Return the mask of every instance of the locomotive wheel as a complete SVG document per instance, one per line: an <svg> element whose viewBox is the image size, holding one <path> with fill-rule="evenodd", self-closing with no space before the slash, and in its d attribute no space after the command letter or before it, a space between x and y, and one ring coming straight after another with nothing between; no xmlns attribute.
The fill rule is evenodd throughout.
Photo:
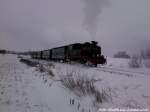
<svg viewBox="0 0 150 112"><path fill-rule="evenodd" d="M94 67L97 67L97 64L94 64Z"/></svg>
<svg viewBox="0 0 150 112"><path fill-rule="evenodd" d="M85 64L86 62L86 60L82 59L84 60L80 60L81 65L82 64Z"/></svg>

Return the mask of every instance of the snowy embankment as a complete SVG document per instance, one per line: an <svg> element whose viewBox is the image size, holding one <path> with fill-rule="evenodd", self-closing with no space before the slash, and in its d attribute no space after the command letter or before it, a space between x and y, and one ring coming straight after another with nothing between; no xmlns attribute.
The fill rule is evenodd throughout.
<svg viewBox="0 0 150 112"><path fill-rule="evenodd" d="M41 66L33 67L28 66L20 62L16 55L0 55L0 112L84 112L96 112L100 108L144 108L150 108L150 90L149 86L150 82L150 70L144 68L136 69L131 69L127 67L127 60L123 60L111 59L109 57L108 63L109 64L103 67L109 67L117 69L122 69L128 71L132 75L126 75L126 72L122 73L109 71L105 70L105 72L102 67L96 68L83 66L79 64L68 64L52 62L33 60L31 61L37 61L42 64L45 68L41 68ZM63 85L61 77L67 75L80 76L87 77L93 81L94 81L94 86L96 90L106 93L107 98L99 103L95 103L95 94L86 94L84 95L78 94L80 88L75 89L71 89ZM140 75L143 73L148 75ZM46 71L42 70L46 68Z"/></svg>

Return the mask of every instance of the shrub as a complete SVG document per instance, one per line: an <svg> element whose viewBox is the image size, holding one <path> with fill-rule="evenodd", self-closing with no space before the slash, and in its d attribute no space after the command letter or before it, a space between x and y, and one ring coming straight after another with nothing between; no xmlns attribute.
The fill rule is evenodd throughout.
<svg viewBox="0 0 150 112"><path fill-rule="evenodd" d="M141 64L141 60L138 56L134 56L130 59L129 63L129 67L133 68L137 68L141 67L142 63Z"/></svg>
<svg viewBox="0 0 150 112"><path fill-rule="evenodd" d="M150 59L150 47L149 49L143 50L140 52L141 57L144 59Z"/></svg>
<svg viewBox="0 0 150 112"><path fill-rule="evenodd" d="M120 51L113 56L115 58L130 58L130 57L127 53L126 51Z"/></svg>
<svg viewBox="0 0 150 112"><path fill-rule="evenodd" d="M145 62L144 63L146 68L150 68L150 60L145 60Z"/></svg>

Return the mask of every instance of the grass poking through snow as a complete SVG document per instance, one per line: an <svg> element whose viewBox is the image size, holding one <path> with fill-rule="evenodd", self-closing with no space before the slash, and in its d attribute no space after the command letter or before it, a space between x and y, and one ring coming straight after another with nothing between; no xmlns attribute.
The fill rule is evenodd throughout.
<svg viewBox="0 0 150 112"><path fill-rule="evenodd" d="M63 86L69 89L75 93L76 95L81 96L89 95L94 97L96 103L101 103L106 100L108 99L106 98L110 96L108 94L104 89L101 91L99 91L94 84L95 80L92 78L87 77L89 76L79 74L75 74L75 76L71 71L71 73L66 75L60 76L61 81Z"/></svg>

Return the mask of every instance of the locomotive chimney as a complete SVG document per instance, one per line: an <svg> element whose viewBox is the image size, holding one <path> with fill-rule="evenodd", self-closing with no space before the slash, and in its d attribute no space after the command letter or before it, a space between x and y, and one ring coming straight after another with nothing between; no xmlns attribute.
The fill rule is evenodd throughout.
<svg viewBox="0 0 150 112"><path fill-rule="evenodd" d="M95 46L99 43L96 41L91 41L92 45L96 45Z"/></svg>

